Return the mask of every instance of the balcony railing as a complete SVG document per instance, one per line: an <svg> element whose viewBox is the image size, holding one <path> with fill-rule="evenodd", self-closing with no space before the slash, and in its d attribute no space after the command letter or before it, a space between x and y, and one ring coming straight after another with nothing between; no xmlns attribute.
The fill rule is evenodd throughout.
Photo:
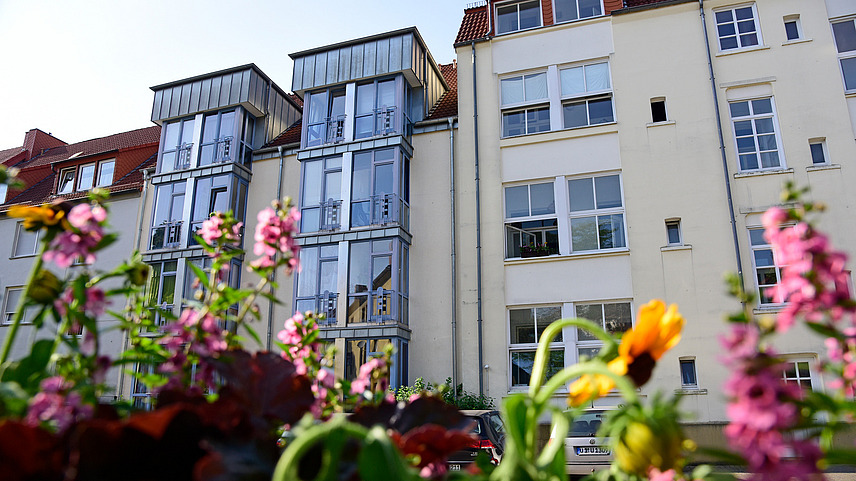
<svg viewBox="0 0 856 481"><path fill-rule="evenodd" d="M232 162L233 139L232 135L217 139L210 142L204 143L201 145L199 165L202 166L218 163Z"/></svg>
<svg viewBox="0 0 856 481"><path fill-rule="evenodd" d="M342 201L330 199L322 203L321 204L321 215L320 230L325 231L331 231L340 229L341 225L341 209Z"/></svg>
<svg viewBox="0 0 856 481"><path fill-rule="evenodd" d="M181 170L188 169L190 166L191 155L193 143L185 143L177 147L176 151L175 168L174 170Z"/></svg>
<svg viewBox="0 0 856 481"><path fill-rule="evenodd" d="M345 119L345 115L340 115L334 118L330 117L326 118L326 143L338 143L344 141L345 137L344 133Z"/></svg>
<svg viewBox="0 0 856 481"><path fill-rule="evenodd" d="M321 325L335 325L337 322L337 311L338 293L327 291L314 296L304 297L299 297L297 302L307 307L314 307L313 311L318 315L324 315L324 319L318 322Z"/></svg>
<svg viewBox="0 0 856 481"><path fill-rule="evenodd" d="M400 315L400 299L401 295L396 291L379 287L373 291L350 295L348 309L348 323L378 323L382 324L399 322L407 323Z"/></svg>
<svg viewBox="0 0 856 481"><path fill-rule="evenodd" d="M399 224L407 230L409 230L409 205L400 198L397 194L388 193L375 195L371 197L371 225L382 225Z"/></svg>
<svg viewBox="0 0 856 481"><path fill-rule="evenodd" d="M190 230L188 236L188 246L193 246L198 244L196 240L195 235L202 227L203 222L209 219L204 219L190 222ZM245 226L242 225L238 233L238 239L235 243L229 242L241 247L242 241L245 229Z"/></svg>
<svg viewBox="0 0 856 481"><path fill-rule="evenodd" d="M180 247L181 241L181 227L183 223L181 220L165 222L152 228L150 250L170 248L170 249Z"/></svg>
<svg viewBox="0 0 856 481"><path fill-rule="evenodd" d="M396 132L396 115L397 107L393 106L381 108L374 110L375 118L375 130L374 134L381 136L389 135Z"/></svg>

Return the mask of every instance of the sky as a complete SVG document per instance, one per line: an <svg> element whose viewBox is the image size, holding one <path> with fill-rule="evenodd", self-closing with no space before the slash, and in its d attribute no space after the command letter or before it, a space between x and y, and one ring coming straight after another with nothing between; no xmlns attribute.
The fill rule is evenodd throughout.
<svg viewBox="0 0 856 481"><path fill-rule="evenodd" d="M416 25L436 62L446 64L454 58L453 42L469 0L360 0L317 0L300 3L292 0L134 0L0 0L0 150L22 145L25 133L36 127L68 143L72 143L153 125L150 120L153 97L151 86L248 63L254 63L283 89L290 92L292 65L289 53Z"/></svg>

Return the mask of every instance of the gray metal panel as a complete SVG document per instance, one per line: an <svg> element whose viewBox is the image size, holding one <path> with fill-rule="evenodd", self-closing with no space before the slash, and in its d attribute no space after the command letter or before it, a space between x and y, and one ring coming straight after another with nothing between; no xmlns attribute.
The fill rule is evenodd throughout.
<svg viewBox="0 0 856 481"><path fill-rule="evenodd" d="M231 85L232 78L229 74L221 77L221 85L219 98L217 107L221 107L229 104Z"/></svg>
<svg viewBox="0 0 856 481"><path fill-rule="evenodd" d="M171 89L164 89L160 112L160 119L169 118L169 109L172 97Z"/></svg>
<svg viewBox="0 0 856 481"><path fill-rule="evenodd" d="M345 47L339 50L339 62L338 75L337 82L345 82L351 78L351 47Z"/></svg>
<svg viewBox="0 0 856 481"><path fill-rule="evenodd" d="M265 104L264 90L265 82L256 73L251 71L249 84L250 94L250 103L258 108L262 111L266 111L267 107Z"/></svg>
<svg viewBox="0 0 856 481"><path fill-rule="evenodd" d="M359 78L363 76L363 63L364 45L362 44L351 46L351 74L349 80Z"/></svg>
<svg viewBox="0 0 856 481"><path fill-rule="evenodd" d="M193 112L197 112L199 109L199 105L202 81L196 81L191 84L191 90L188 109L188 113Z"/></svg>
<svg viewBox="0 0 856 481"><path fill-rule="evenodd" d="M292 80L292 90L295 91L303 89L303 81L304 61L304 57L299 57L301 58L294 59L294 66Z"/></svg>
<svg viewBox="0 0 856 481"><path fill-rule="evenodd" d="M335 50L328 52L327 57L326 75L325 82L327 84L332 84L338 82L338 64L339 50Z"/></svg>
<svg viewBox="0 0 856 481"><path fill-rule="evenodd" d="M250 95L250 79L252 71L251 70L247 70L242 73L241 86L239 96L242 101L246 101L255 106L259 106Z"/></svg>
<svg viewBox="0 0 856 481"><path fill-rule="evenodd" d="M389 39L389 72L395 72L401 70L402 58L403 54L402 47L402 36L397 36Z"/></svg>
<svg viewBox="0 0 856 481"><path fill-rule="evenodd" d="M217 107L219 102L221 87L222 77L212 77L211 90L208 104L205 109L213 109Z"/></svg>
<svg viewBox="0 0 856 481"><path fill-rule="evenodd" d="M363 61L363 76L366 77L373 76L377 74L376 67L376 60L377 42L369 42L364 45L365 51Z"/></svg>
<svg viewBox="0 0 856 481"><path fill-rule="evenodd" d="M171 97L169 107L169 117L174 117L178 115L180 98L181 91L180 86L169 88Z"/></svg>
<svg viewBox="0 0 856 481"><path fill-rule="evenodd" d="M179 115L184 116L189 113L189 108L190 92L191 88L190 84L183 84L181 88L180 100L178 112Z"/></svg>
<svg viewBox="0 0 856 481"><path fill-rule="evenodd" d="M202 80L201 87L200 100L198 108L199 110L203 110L207 109L211 93L212 85L212 78Z"/></svg>
<svg viewBox="0 0 856 481"><path fill-rule="evenodd" d="M314 85L313 82L315 70L315 56L309 56L304 59L303 79L302 86L303 89L310 88Z"/></svg>
<svg viewBox="0 0 856 481"><path fill-rule="evenodd" d="M154 99L151 116L151 120L154 122L161 118L160 113L163 97L163 90L159 90L155 92Z"/></svg>
<svg viewBox="0 0 856 481"><path fill-rule="evenodd" d="M402 49L401 47L402 54L401 69L412 69L413 47L413 34L406 34L402 36Z"/></svg>
<svg viewBox="0 0 856 481"><path fill-rule="evenodd" d="M228 104L236 104L247 99L241 96L241 91L243 90L242 83L242 77L243 77L241 72L236 72L231 75L231 88L229 93Z"/></svg>
<svg viewBox="0 0 856 481"><path fill-rule="evenodd" d="M327 56L327 52L322 52L315 55L315 66L314 81L313 85L324 85L325 83L326 76Z"/></svg>
<svg viewBox="0 0 856 481"><path fill-rule="evenodd" d="M384 38L376 41L377 48L376 57L376 68L375 70L378 75L388 73L389 71L389 59L390 51L388 38Z"/></svg>

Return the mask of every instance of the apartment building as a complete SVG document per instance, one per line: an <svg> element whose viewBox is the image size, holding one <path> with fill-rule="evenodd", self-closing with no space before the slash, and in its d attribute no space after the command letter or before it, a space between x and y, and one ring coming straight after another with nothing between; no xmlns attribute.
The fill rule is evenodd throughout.
<svg viewBox="0 0 856 481"><path fill-rule="evenodd" d="M821 224L838 246L853 254L854 230L846 216L856 198L848 188L854 174L846 162L856 154L853 126L855 7L848 1L787 1L528 0L490 2L467 9L455 43L459 68L459 156L474 159L459 166L463 177L479 178L480 222L459 228L460 245L480 245L480 260L462 257L459 269L474 273L480 263L482 284L462 283L461 317L479 319L484 340L483 363L463 362L462 379L483 384L484 391L495 398L526 388L538 337L546 324L563 317L585 317L618 334L632 325L639 306L654 297L677 303L688 321L681 344L662 359L643 395L659 390L686 394L683 406L695 415L694 435L705 437L706 428L726 421L721 385L728 374L720 363L718 336L725 331L724 313L741 307L726 295L723 274L741 272L747 289L760 293L756 315L775 314L781 307L762 291L777 282L780 271L760 229L760 213L779 202L779 192L787 179L812 188L811 197L830 206ZM823 379L813 363L825 352L822 343L796 328L779 347L790 363L785 379L823 390ZM583 331L568 328L551 344L550 373L597 351L599 342ZM609 396L596 404L606 406L619 401Z"/></svg>

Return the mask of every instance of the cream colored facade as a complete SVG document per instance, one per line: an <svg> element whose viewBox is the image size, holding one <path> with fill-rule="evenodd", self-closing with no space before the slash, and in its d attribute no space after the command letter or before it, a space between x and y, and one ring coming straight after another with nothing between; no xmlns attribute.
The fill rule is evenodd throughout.
<svg viewBox="0 0 856 481"><path fill-rule="evenodd" d="M856 14L853 2L768 0L741 2L707 0L704 9L717 101L713 96L699 2L687 1L615 11L610 15L494 36L457 45L459 69L459 151L472 157L476 147L473 104L477 101L482 218L483 288L486 392L498 398L519 389L521 354L532 345L520 342L515 310L557 306L565 318L584 312L593 304L631 304L634 321L638 307L654 297L677 303L688 322L681 343L661 360L643 394L661 391L686 393L683 404L700 424L726 422L722 385L728 374L721 361L719 338L726 330L724 314L741 306L725 294L724 273L738 271L737 253L747 289L757 291L758 273L776 272L764 268L764 245L750 245L750 230L760 226L760 213L779 202L779 192L787 179L812 188L811 198L830 205L820 224L838 247L853 255L854 226L847 218L856 197L846 186L856 180L847 161L856 157L853 128L853 94L845 94L830 22ZM554 211L522 220L556 219L559 253L526 259L506 252L504 226L516 219L507 211L512 187L542 184L553 184ZM625 247L576 249L581 224L573 204L582 178L620 177L621 206L610 210L587 211L585 215L623 214ZM733 123L747 120L772 126L779 165L740 166ZM715 12L750 7L760 36L758 44L720 51ZM778 349L792 361L814 361L824 354L822 342L798 327L784 337ZM569 94L573 69L608 62L610 83L590 96ZM588 120L591 125L567 128L572 103L597 97L612 99L614 119ZM522 109L549 111L549 122L525 124L546 131L510 136L502 124ZM532 90L537 100L504 98L503 80L528 82L542 72L546 75L546 92ZM588 342L570 329L552 348L563 353L563 365L573 365ZM731 109L753 104L758 99L758 115L731 119ZM809 145L823 140L827 163L814 164ZM696 385L682 383L681 362L695 364ZM462 364L463 377L470 385L480 374L469 359ZM784 23L798 18L801 38L787 40ZM652 101L665 101L666 119L652 119ZM781 306L763 302L754 309L758 315L774 314ZM475 298L459 306L463 318L475 317ZM720 150L716 115L721 116L726 172ZM475 228L461 231L462 244L474 244ZM812 388L823 389L823 378L811 368ZM670 243L666 225L676 226L681 240ZM474 57L477 100L473 98L472 62ZM732 228L728 189L733 199L734 234ZM471 283L464 292L475 292Z"/></svg>

